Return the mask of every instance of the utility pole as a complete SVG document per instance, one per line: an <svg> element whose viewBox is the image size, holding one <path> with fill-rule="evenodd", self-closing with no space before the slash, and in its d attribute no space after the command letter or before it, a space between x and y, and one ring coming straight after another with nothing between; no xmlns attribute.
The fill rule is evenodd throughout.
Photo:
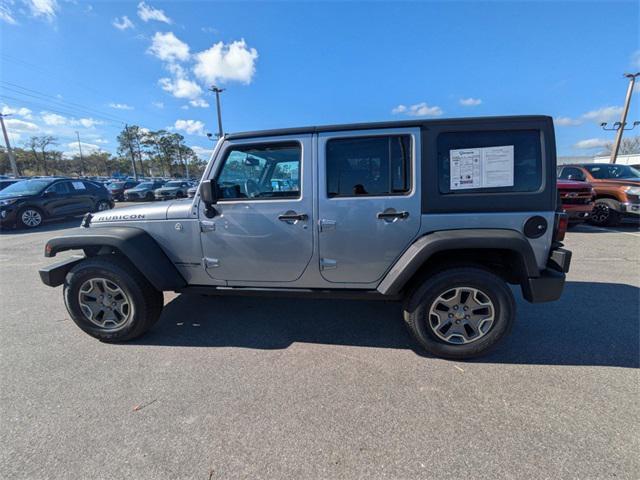
<svg viewBox="0 0 640 480"><path fill-rule="evenodd" d="M0 114L0 121L5 141L6 147L14 177L18 178L19 175L16 162L15 157L12 150L8 136L4 121L4 117L11 115L9 114Z"/></svg>
<svg viewBox="0 0 640 480"><path fill-rule="evenodd" d="M79 151L80 159L80 164L81 176L84 176L85 173L84 168L83 156L82 152L80 139L78 131L76 131Z"/></svg>
<svg viewBox="0 0 640 480"><path fill-rule="evenodd" d="M625 73L624 76L629 79L629 83L626 95L625 104L621 116L620 122L616 122L613 126L613 128L606 128L606 123L601 124L602 128L606 130L616 130L616 137L611 152L610 163L615 164L617 159L618 154L624 130L630 130L637 126L639 122L634 122L634 126L629 129L625 129L628 112L630 105L636 77L640 76L640 72L637 73Z"/></svg>
<svg viewBox="0 0 640 480"><path fill-rule="evenodd" d="M128 125L126 123L125 125L125 130L127 137L127 141L130 151L131 156L132 166L134 177L136 181L138 180L138 176L135 163L135 156L132 143L132 140L129 133Z"/></svg>
<svg viewBox="0 0 640 480"><path fill-rule="evenodd" d="M219 98L220 93L224 91L225 89L220 88L214 85L213 84L209 90L215 93L216 95L217 116L218 124L218 137L222 139L223 133L221 114L220 97Z"/></svg>

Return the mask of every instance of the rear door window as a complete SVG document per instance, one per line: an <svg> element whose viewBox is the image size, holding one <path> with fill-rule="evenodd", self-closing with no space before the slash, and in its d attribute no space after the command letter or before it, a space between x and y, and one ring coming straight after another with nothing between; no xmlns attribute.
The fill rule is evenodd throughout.
<svg viewBox="0 0 640 480"><path fill-rule="evenodd" d="M327 194L329 198L339 197L404 195L410 192L411 139L409 135L391 135L387 136L344 138L339 138L328 140L326 149Z"/></svg>

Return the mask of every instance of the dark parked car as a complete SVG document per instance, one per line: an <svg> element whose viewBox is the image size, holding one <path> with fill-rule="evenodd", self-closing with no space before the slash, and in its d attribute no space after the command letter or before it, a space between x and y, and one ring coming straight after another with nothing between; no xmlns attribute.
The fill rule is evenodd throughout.
<svg viewBox="0 0 640 480"><path fill-rule="evenodd" d="M0 226L16 226L26 228L34 228L40 226L44 220L49 219L82 215L86 213L106 210L114 207L113 200L108 190L103 186L91 181L61 178L43 178L19 181L0 191Z"/></svg>
<svg viewBox="0 0 640 480"><path fill-rule="evenodd" d="M11 185L21 180L18 179L0 179L0 191Z"/></svg>
<svg viewBox="0 0 640 480"><path fill-rule="evenodd" d="M140 182L133 180L129 180L125 181L118 181L112 182L107 185L107 189L109 190L112 195L114 200L119 201L124 201L124 191L136 187Z"/></svg>

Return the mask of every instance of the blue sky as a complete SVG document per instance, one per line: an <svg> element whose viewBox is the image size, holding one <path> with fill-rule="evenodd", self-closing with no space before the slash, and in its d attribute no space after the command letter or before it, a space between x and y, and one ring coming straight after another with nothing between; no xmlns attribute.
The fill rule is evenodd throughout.
<svg viewBox="0 0 640 480"><path fill-rule="evenodd" d="M639 1L564 2L344 2L96 2L53 0L0 0L0 100L14 143L19 146L29 135L47 133L59 136L61 149L73 154L76 130L88 150L95 148L115 152L115 138L125 122L151 129L168 128L186 135L188 143L204 155L213 146L203 133L216 131L214 100L207 88L213 82L227 89L222 96L225 131L234 131L318 124L398 119L523 114L545 114L554 116L560 155L587 155L596 153L613 135L600 129L599 122L618 120L627 85L622 72L640 71L640 5ZM629 120L640 119L639 103L634 99Z"/></svg>

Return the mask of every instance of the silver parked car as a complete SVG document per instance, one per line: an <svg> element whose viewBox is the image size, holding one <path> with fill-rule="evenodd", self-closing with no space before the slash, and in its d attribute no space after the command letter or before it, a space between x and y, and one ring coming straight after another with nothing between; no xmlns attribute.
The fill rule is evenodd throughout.
<svg viewBox="0 0 640 480"><path fill-rule="evenodd" d="M180 198L184 198L188 196L188 190L193 184L189 182L184 180L171 180L166 183L159 189L155 190L154 195L157 200L163 200Z"/></svg>
<svg viewBox="0 0 640 480"><path fill-rule="evenodd" d="M50 257L67 250L83 250L86 257L75 257L39 271L45 285L64 285L65 303L74 322L87 333L105 342L121 342L140 336L154 325L163 307L163 291L217 295L280 295L401 301L404 321L420 345L427 351L446 358L470 358L487 352L509 332L515 320L515 300L509 284L517 285L528 302L547 302L560 298L572 255L562 245L568 217L557 209L555 140L552 117L525 116L444 120L426 120L301 128L230 134L220 139L194 198L86 215L82 227L48 241L44 253Z"/></svg>

